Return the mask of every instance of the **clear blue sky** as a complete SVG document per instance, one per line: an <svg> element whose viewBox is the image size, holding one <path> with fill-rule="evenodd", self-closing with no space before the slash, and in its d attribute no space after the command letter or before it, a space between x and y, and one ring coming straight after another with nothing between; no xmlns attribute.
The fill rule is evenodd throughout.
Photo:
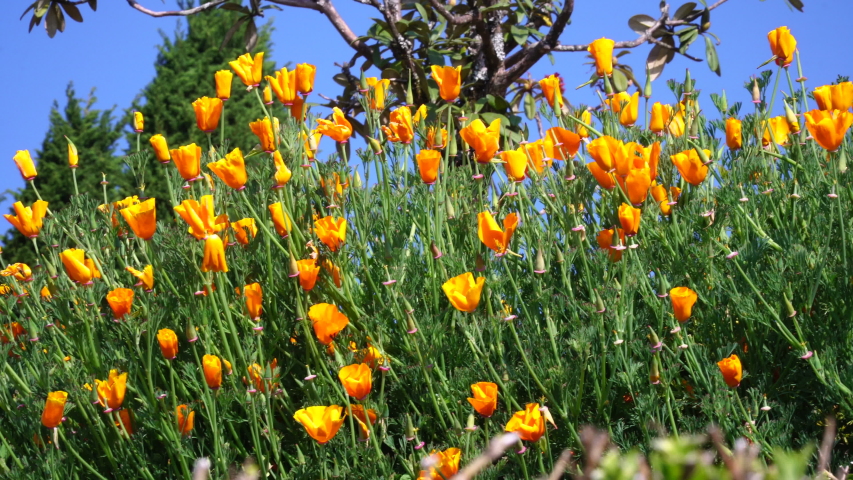
<svg viewBox="0 0 853 480"><path fill-rule="evenodd" d="M0 103L6 112L0 130L0 191L22 188L23 182L12 160L16 150L27 149L34 153L41 145L48 126L48 114L55 99L63 103L66 84L73 82L79 96L83 96L96 87L96 108L124 110L152 77L161 30L172 36L178 21L175 17L152 18L130 8L123 0L99 2L99 11L93 12L81 4L85 23L78 24L68 19L66 31L49 40L42 26L27 34L28 20L17 20L28 1L14 1L20 11L7 6L0 17L0 55L6 72L0 94ZM712 30L723 40L718 49L723 75L719 79L705 66L679 57L667 67L661 79L654 83L654 101L674 102L664 82L667 78L682 78L688 66L703 93L705 108L712 108L706 94L726 90L730 102L750 100L742 84L770 56L766 33L786 24L797 39L803 59L803 67L811 88L834 81L838 74L853 75L853 57L837 38L848 30L853 13L853 0L805 0L805 14L790 10L782 0L732 0L712 13ZM315 92L334 96L339 88L330 79L338 71L334 63L349 60L353 53L320 13L287 7L283 12L269 12L275 28L272 38L274 48L273 57L279 64L309 62L318 66ZM560 39L565 44L585 43L603 36L617 40L631 40L636 36L627 26L627 19L641 12L658 18L658 0L577 0L572 22ZM568 99L574 103L596 103L590 88L574 91L574 87L586 81L590 73L583 53L556 53L556 66L545 58L531 70L535 79L557 71L565 78ZM364 34L376 10L351 0L338 0L336 6L356 34ZM650 48L646 44L623 58L643 78L645 58ZM150 9L175 9L175 0L139 0ZM688 52L704 58L704 43L699 39ZM8 200L0 205L0 212L7 212L12 203ZM0 220L0 232L9 227L4 220ZM684 2L675 0L673 9Z"/></svg>

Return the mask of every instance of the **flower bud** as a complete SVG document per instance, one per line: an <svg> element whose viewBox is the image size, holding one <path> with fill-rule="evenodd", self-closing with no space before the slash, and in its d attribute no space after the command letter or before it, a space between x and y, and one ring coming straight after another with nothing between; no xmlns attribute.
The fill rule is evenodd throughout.
<svg viewBox="0 0 853 480"><path fill-rule="evenodd" d="M761 95L758 83L756 78L754 78L754 80L752 90L752 102L756 104L761 103Z"/></svg>
<svg viewBox="0 0 853 480"><path fill-rule="evenodd" d="M800 126L797 118L795 113L790 107L787 102L783 102L785 110L785 114L787 122L792 132L796 133L800 131Z"/></svg>
<svg viewBox="0 0 853 480"><path fill-rule="evenodd" d="M454 219L456 215L456 213L452 203L448 197L445 201L446 210L447 218L450 219Z"/></svg>
<svg viewBox="0 0 853 480"><path fill-rule="evenodd" d="M651 76L648 67L646 69L646 78L645 85L643 91L643 97L647 99L651 97L652 95L652 91Z"/></svg>
<svg viewBox="0 0 853 480"><path fill-rule="evenodd" d="M186 325L185 332L186 338L189 343L195 342L198 338L196 330L193 324L191 319L188 320Z"/></svg>
<svg viewBox="0 0 853 480"><path fill-rule="evenodd" d="M411 71L409 71L409 75L407 88L406 95L406 104L410 106L414 104L414 100L413 95L411 81Z"/></svg>
<svg viewBox="0 0 853 480"><path fill-rule="evenodd" d="M797 312L792 303L789 299L787 293L783 293L783 300L785 305L787 316L788 318L793 317L797 315Z"/></svg>
<svg viewBox="0 0 853 480"><path fill-rule="evenodd" d="M289 267L289 277L292 278L298 277L300 273L299 270L298 264L295 258L295 256L291 254L290 256Z"/></svg>
<svg viewBox="0 0 853 480"><path fill-rule="evenodd" d="M477 427L475 422L476 420L475 416L473 414L469 414L466 424L466 430L471 431L476 430Z"/></svg>
<svg viewBox="0 0 853 480"><path fill-rule="evenodd" d="M598 292L599 291L595 291L596 311L598 313L602 313L606 312L606 308L603 301Z"/></svg>
<svg viewBox="0 0 853 480"><path fill-rule="evenodd" d="M545 262L544 256L541 249L539 249L536 254L534 265L534 273L538 274L542 274L546 273L547 269Z"/></svg>
<svg viewBox="0 0 853 480"><path fill-rule="evenodd" d="M438 259L438 258L442 257L443 254L433 241L431 241L430 245L430 249L432 253L434 259Z"/></svg>
<svg viewBox="0 0 853 480"><path fill-rule="evenodd" d="M456 137L455 135L450 138L450 141L448 147L448 155L452 157L457 155L458 149Z"/></svg>
<svg viewBox="0 0 853 480"><path fill-rule="evenodd" d="M297 444L296 446L297 450L297 464L301 465L305 465L306 464L306 460L303 453Z"/></svg>
<svg viewBox="0 0 853 480"><path fill-rule="evenodd" d="M379 141L376 139L372 137L367 137L368 144L370 145L371 150L374 154L379 155L381 154L383 150L381 145Z"/></svg>
<svg viewBox="0 0 853 480"><path fill-rule="evenodd" d="M353 184L354 188L359 189L361 189L363 186L362 178L361 178L359 173L356 169L355 174L353 180Z"/></svg>
<svg viewBox="0 0 853 480"><path fill-rule="evenodd" d="M555 258L556 263L560 264L564 263L564 257L562 253L558 247L556 250L556 256L555 254L556 260Z"/></svg>
<svg viewBox="0 0 853 480"><path fill-rule="evenodd" d="M652 361L650 367L650 372L649 379L652 384L660 384L660 373L658 363L658 356L656 355L652 357Z"/></svg>
<svg viewBox="0 0 853 480"><path fill-rule="evenodd" d="M686 72L684 84L684 88L683 95L685 95L689 94L693 92L693 82L690 73L689 69L686 69Z"/></svg>
<svg viewBox="0 0 853 480"><path fill-rule="evenodd" d="M370 87L367 81L367 79L365 75L363 69L360 73L360 89L363 93L368 91Z"/></svg>
<svg viewBox="0 0 853 480"><path fill-rule="evenodd" d="M480 272L485 271L486 268L484 259L480 253L477 253L477 255L475 261L475 271Z"/></svg>
<svg viewBox="0 0 853 480"><path fill-rule="evenodd" d="M407 441L411 441L415 439L415 431L413 423L409 414L407 412L406 416L406 420L405 435Z"/></svg>

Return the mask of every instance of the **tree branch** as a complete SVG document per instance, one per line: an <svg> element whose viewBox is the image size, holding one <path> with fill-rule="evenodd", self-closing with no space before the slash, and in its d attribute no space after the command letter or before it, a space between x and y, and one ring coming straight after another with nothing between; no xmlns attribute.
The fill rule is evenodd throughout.
<svg viewBox="0 0 853 480"><path fill-rule="evenodd" d="M200 12L212 9L222 4L226 3L227 0L214 0L189 9L173 11L156 11L148 9L139 4L136 0L127 0L127 3L133 8L141 12L153 17L182 16L192 15Z"/></svg>
<svg viewBox="0 0 853 480"><path fill-rule="evenodd" d="M474 16L471 12L464 15L455 15L447 10L440 0L429 0L434 9L452 25L462 25L470 23L474 20Z"/></svg>
<svg viewBox="0 0 853 480"><path fill-rule="evenodd" d="M565 0L563 7L552 24L551 28L545 37L541 40L515 53L506 59L505 63L508 67L501 80L504 86L511 84L527 71L547 53L558 46L558 39L571 18L574 6L574 0Z"/></svg>
<svg viewBox="0 0 853 480"><path fill-rule="evenodd" d="M635 48L647 42L651 43L655 43L653 33L659 28L666 26L673 26L684 25L691 22L687 20L676 20L668 18L668 13L666 13L640 35L637 39L629 41L619 41L614 44L614 49ZM552 51L568 52L587 51L589 44L566 45L557 44ZM717 8L729 0L719 0L708 7L709 12ZM695 59L688 56L688 58Z"/></svg>
<svg viewBox="0 0 853 480"><path fill-rule="evenodd" d="M316 3L310 0L266 0L270 3L281 5L294 7L299 8L304 8L313 10L318 11L322 11L321 7Z"/></svg>
<svg viewBox="0 0 853 480"><path fill-rule="evenodd" d="M360 54L368 59L372 57L372 52L368 45L359 39L340 15L330 0L316 0L316 4L321 12L326 16L345 41ZM278 0L281 1L304 1L302 0Z"/></svg>

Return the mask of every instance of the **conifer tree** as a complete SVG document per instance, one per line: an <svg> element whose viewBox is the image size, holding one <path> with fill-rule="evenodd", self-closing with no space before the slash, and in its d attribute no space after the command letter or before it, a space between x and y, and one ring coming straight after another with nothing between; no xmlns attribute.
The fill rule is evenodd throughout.
<svg viewBox="0 0 853 480"><path fill-rule="evenodd" d="M154 134L163 134L171 150L194 142L206 152L208 148L208 137L197 128L192 101L203 96L216 97L214 73L219 70L230 70L228 63L246 52L239 34L223 42L235 20L236 12L219 9L188 17L185 29L178 29L172 38L161 32L163 41L155 65L156 76L143 90L126 116L125 125L132 125L132 110L142 111L145 119L145 128L140 139L141 151L151 151L149 140ZM259 118L259 107L255 97L239 91L244 88L236 74L233 79L233 94L225 105L224 121L226 130L225 141L229 148L238 147L247 152L257 143L257 139L248 127L248 123ZM164 200L157 205L167 208L169 199L163 174L163 166L159 165L153 155L148 155L145 170L145 195ZM271 74L275 66L271 59L270 27L266 26L260 30L257 45L252 53L265 52L264 72ZM130 153L136 152L137 134L130 131L127 135ZM219 147L219 129L212 136L213 145Z"/></svg>
<svg viewBox="0 0 853 480"><path fill-rule="evenodd" d="M78 151L79 162L76 171L77 182L80 194L96 195L102 191L101 181L104 173L109 181L109 197L116 197L124 194L124 187L127 183L122 160L115 156L118 140L122 137L121 127L117 125L113 116L113 109L101 110L92 108L96 101L93 90L86 99L77 98L73 85L69 84L66 90L66 103L63 110L55 100L49 116L50 125L40 149L32 153L37 165L38 176L35 180L36 187L43 200L48 201L50 210L58 210L69 204L71 196L75 194L71 168L68 163L68 144L65 137L73 141ZM31 262L34 256L30 241L13 228L9 228L3 239L5 261ZM28 182L26 187L15 194L15 199L29 205L39 198Z"/></svg>

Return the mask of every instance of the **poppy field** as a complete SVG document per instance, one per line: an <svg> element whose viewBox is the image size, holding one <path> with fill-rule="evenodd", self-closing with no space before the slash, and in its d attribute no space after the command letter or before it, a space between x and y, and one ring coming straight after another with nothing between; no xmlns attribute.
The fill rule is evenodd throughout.
<svg viewBox="0 0 853 480"><path fill-rule="evenodd" d="M362 77L358 119L336 108L327 119L315 115L311 97L316 69L309 63L263 72L263 53L242 55L209 79L211 96L187 100L208 143L174 146L134 115L139 147L128 163L157 159L156 171L139 169L137 195L115 198L106 177L101 191L79 191L68 208L53 211L47 202L17 203L6 219L31 242L39 264L25 264L1 255L0 478L192 478L199 458L211 478L233 478L237 471L263 478L451 479L501 435L505 446L477 470L480 478L535 478L560 469L593 478L626 478L641 451L657 471L667 471L666 462L682 462L712 424L716 441L753 462L777 463L820 439L828 416L838 419L832 462L848 462L853 410L852 247L853 192L848 170L853 82L809 86L792 33L784 26L769 33L768 68L727 94L703 96L692 78L613 92L613 40L597 39L589 47L598 75L600 103L575 106L557 74L540 80L539 126L489 112L488 102L467 102L463 67L432 67L433 102L421 106L394 95L387 79ZM220 121L237 94L257 98L256 145L231 145ZM574 464L596 445L589 424L628 456L598 451L596 475ZM38 191L38 167L23 149L13 156L21 174ZM68 181L76 184L77 146L68 138ZM145 198L145 184L167 183L168 198ZM712 478L729 478L709 461L700 470ZM355 120L371 134L354 143Z"/></svg>

